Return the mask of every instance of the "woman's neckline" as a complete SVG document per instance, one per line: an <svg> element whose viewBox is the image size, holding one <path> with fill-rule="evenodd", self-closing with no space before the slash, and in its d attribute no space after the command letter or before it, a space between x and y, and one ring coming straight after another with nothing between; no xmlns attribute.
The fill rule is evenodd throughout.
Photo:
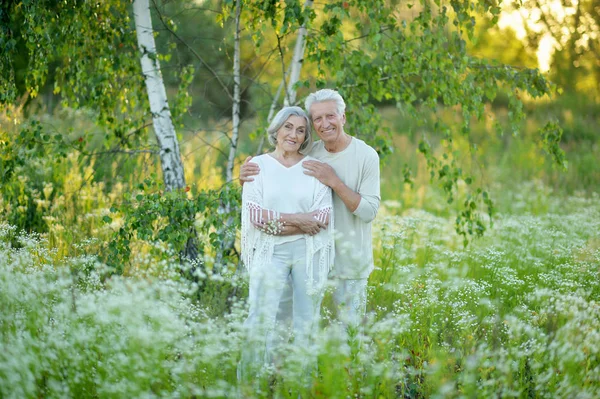
<svg viewBox="0 0 600 399"><path fill-rule="evenodd" d="M271 153L267 153L266 155L277 163L283 167L287 169L289 169L301 163L306 157L306 155L305 155L300 158L294 163L290 165L287 165L282 162L281 161L281 160L277 158Z"/></svg>

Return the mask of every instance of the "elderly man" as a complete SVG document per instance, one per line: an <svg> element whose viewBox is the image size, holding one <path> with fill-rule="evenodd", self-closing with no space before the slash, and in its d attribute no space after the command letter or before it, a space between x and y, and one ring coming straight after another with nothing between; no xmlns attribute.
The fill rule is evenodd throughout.
<svg viewBox="0 0 600 399"><path fill-rule="evenodd" d="M367 281L373 267L373 260L371 222L376 216L380 202L380 179L379 158L377 152L363 141L346 133L344 127L346 121L344 100L336 90L323 89L309 95L306 99L305 106L317 134L321 140L315 143L309 155L319 160L303 161L304 173L313 176L333 190L334 227L336 232L334 266L329 276L335 287L334 300L338 308L338 317L345 325L358 326L366 313ZM286 215L284 222L287 229L301 231L307 234L313 234L323 227L310 213L298 215ZM240 182L253 181L252 176L260 172L257 165L249 162L249 157L242 167L240 173Z"/></svg>

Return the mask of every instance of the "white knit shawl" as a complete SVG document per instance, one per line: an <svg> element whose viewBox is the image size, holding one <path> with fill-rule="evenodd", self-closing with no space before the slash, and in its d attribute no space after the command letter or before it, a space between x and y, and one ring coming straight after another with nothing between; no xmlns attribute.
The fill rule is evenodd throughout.
<svg viewBox="0 0 600 399"><path fill-rule="evenodd" d="M261 171L255 178L254 182L244 184L242 198L242 213L241 250L242 260L248 272L259 265L271 262L276 242L273 235L264 232L253 225L251 220L259 220L264 210L262 188L263 175L265 171ZM315 186L317 192L312 195L314 202L308 212L319 211L318 219L323 221L329 216L329 223L326 229L321 230L318 234L311 236L307 234L302 235L302 239L306 239L306 270L307 276L313 276L313 257L319 251L318 262L318 273L317 286L315 287L311 278L308 279L307 285L311 293L319 292L323 287L327 279L327 276L333 265L334 253L334 222L331 189L319 182ZM269 209L269 219L278 215L279 211L275 209Z"/></svg>

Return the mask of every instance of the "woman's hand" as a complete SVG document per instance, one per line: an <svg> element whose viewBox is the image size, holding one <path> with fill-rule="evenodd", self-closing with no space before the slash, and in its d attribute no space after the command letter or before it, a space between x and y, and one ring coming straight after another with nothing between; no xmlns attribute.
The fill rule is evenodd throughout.
<svg viewBox="0 0 600 399"><path fill-rule="evenodd" d="M326 229L327 225L316 219L318 211L304 214L297 214L293 215L293 223L283 223L277 230L276 234L271 227L270 229L267 221L252 221L253 226L267 234L284 236L302 234L307 234L313 236L319 233L322 229Z"/></svg>
<svg viewBox="0 0 600 399"><path fill-rule="evenodd" d="M318 211L314 211L314 212L302 214L296 214L292 215L289 225L290 224L297 227L303 234L314 235L318 234L322 229L326 229L326 225L317 219Z"/></svg>

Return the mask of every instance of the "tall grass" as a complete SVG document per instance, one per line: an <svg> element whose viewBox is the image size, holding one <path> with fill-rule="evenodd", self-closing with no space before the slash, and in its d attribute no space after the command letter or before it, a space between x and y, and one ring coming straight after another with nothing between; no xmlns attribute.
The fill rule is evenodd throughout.
<svg viewBox="0 0 600 399"><path fill-rule="evenodd" d="M8 398L39 397L301 397L445 397L590 397L600 396L600 267L600 198L596 195L589 197L548 198L545 212L532 213L525 210L536 200L536 185L519 186L523 203L518 212L501 214L490 233L464 250L454 235L452 221L421 210L384 208L376 224L376 269L369 282L369 310L363 331L355 331L349 342L334 319L334 309L325 306L323 328L314 346L305 350L318 355L319 371L306 385L299 382L299 351L284 347L285 361L274 371L250 386L238 386L235 373L242 341L241 325L246 309L242 298L226 315L210 316L207 305L192 299L199 286L181 279L177 265L140 256L136 261L145 272L131 277L110 277L94 256L67 257L57 261L46 239L20 234L6 224L1 228L0 276L0 396ZM11 248L7 243L18 240L20 248Z"/></svg>
<svg viewBox="0 0 600 399"><path fill-rule="evenodd" d="M6 217L0 219L0 398L68 397L202 397L433 398L500 397L537 398L600 398L600 214L598 148L585 121L594 120L593 112L569 121L569 112L548 108L562 114L571 138L585 137L585 144L568 139L570 170L561 174L550 166L535 141L488 135L490 126L476 126L475 136L482 151L473 157L473 170L494 196L497 211L492 229L465 249L454 231L454 211L438 188L429 183L429 175L416 152L415 139L428 129L396 120L396 153L388 158L382 169L382 209L374 224L376 269L369 280L368 312L362 330L346 332L338 325L329 292L324 300L322 328L312 347L299 349L289 345L281 347L282 362L251 384L239 384L235 375L242 345L242 323L246 315L247 278L233 271L220 275L199 275L196 282L183 278L176 256L166 245L136 240L132 265L123 276L116 276L101 261L106 242L121 222L117 217L109 225L101 220L126 192L134 193L141 177L160 172L155 158L114 156L111 160L70 156L58 163L50 156L24 166L0 203ZM218 151L206 149L207 136L186 137L181 146L191 195L223 184ZM319 368L306 382L300 365L306 355L317 356ZM403 184L398 172L406 162L417 171L414 188ZM528 139L539 122L533 117L524 133ZM25 225L41 233L24 234ZM455 144L464 152L467 145L459 140ZM102 132L95 132L94 140L100 140Z"/></svg>

